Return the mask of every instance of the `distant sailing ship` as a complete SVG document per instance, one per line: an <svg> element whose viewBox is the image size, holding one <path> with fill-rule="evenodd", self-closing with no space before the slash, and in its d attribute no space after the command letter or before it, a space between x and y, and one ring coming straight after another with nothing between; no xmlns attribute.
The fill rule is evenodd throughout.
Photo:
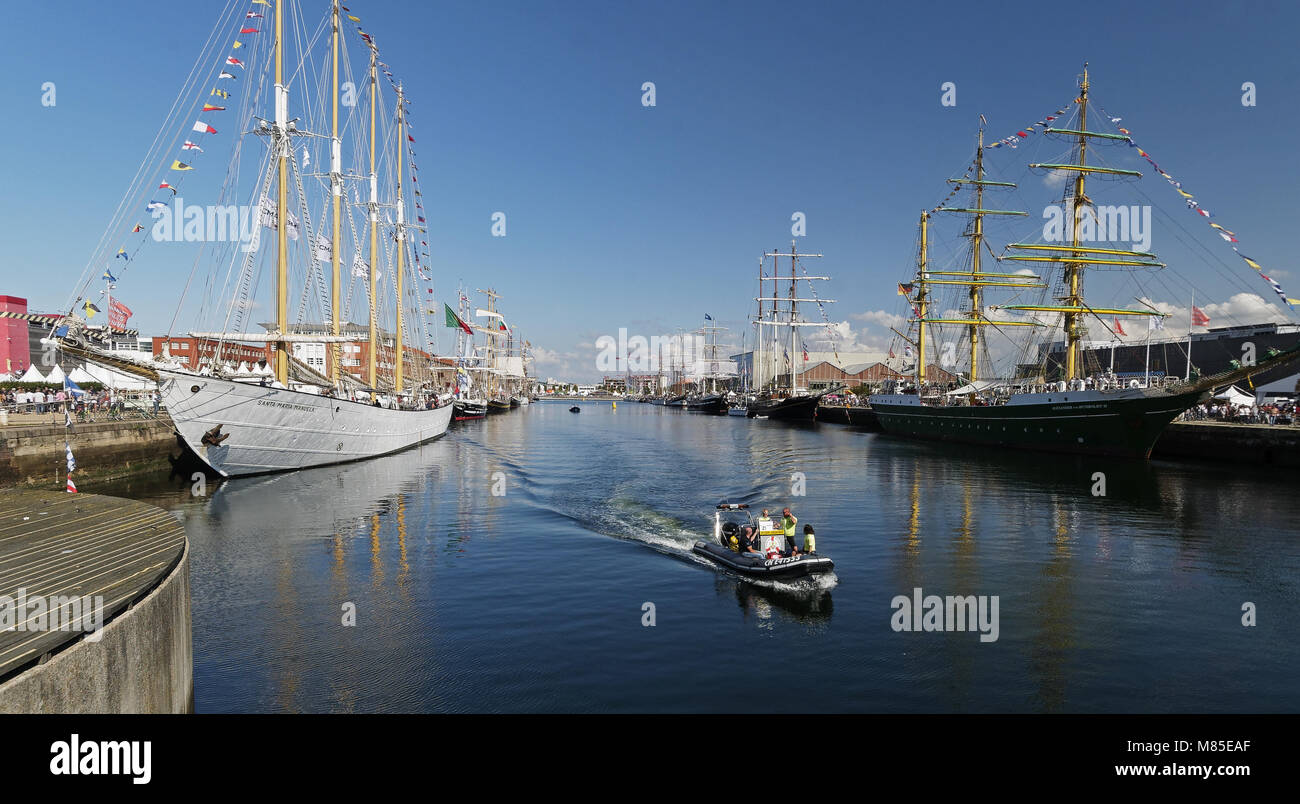
<svg viewBox="0 0 1300 804"><path fill-rule="evenodd" d="M1092 247L1081 234L1082 209L1090 204L1085 185L1088 176L1141 177L1139 172L1088 164L1089 142L1128 141L1127 136L1088 130L1089 82L1085 65L1077 100L1078 128L1047 127L1044 132L1073 142L1074 164L1032 164L1028 166L1074 177L1067 184L1063 208L1069 211L1069 243L1010 243L1001 260L1059 266L1062 272L1055 303L985 305L985 288L1020 294L1050 286L1034 274L985 271L981 259L986 246L984 217L1026 213L985 208L985 192L1016 185L987 179L984 164L985 147L981 125L974 163L974 178L949 179L952 184L973 189L973 207L938 207L921 215L918 268L913 281L899 287L912 309L916 355L911 384L896 383L895 392L870 396L870 404L887 434L1010 448L1146 458L1166 425L1217 387L1300 357L1297 348L1274 354L1253 367L1240 367L1204 379L1189 371L1188 381L1157 387L1085 369L1085 319L1162 318L1166 315L1155 309L1117 309L1094 306L1084 300L1084 271L1097 267L1131 270L1163 268L1153 253L1143 251ZM1059 316L1066 340L1059 377L1027 376L985 379L980 369L982 334L986 327L1048 327L1042 318ZM927 370L927 336L931 327L964 327L969 348L965 385L951 390L941 387ZM928 255L929 220L934 211L969 216L969 260L964 271L934 270ZM964 317L934 315L936 288L953 285L965 289ZM1027 319L1006 320L989 317L995 309L1030 313Z"/></svg>
<svg viewBox="0 0 1300 804"><path fill-rule="evenodd" d="M165 406L185 444L211 469L224 477L265 473L359 460L395 452L444 435L454 408L439 398L430 377L407 388L405 328L403 302L414 283L407 250L419 257L410 238L424 230L418 187L414 191L418 221L412 222L403 180L409 160L414 185L414 154L406 120L408 99L385 65L383 70L395 92L394 106L382 114L392 135L391 146L381 145L375 130L380 105L378 52L371 35L360 32L368 48L369 168L351 172L344 169L339 117L340 40L343 24L339 2L332 2L322 41L332 46L332 81L325 85L325 98L333 98L330 134L313 133L291 112L289 76L297 82L305 116L325 114L309 83L318 60L305 50L287 67L283 33L289 0L274 0L274 47L262 47L257 24L241 29L242 38L252 42L213 70L213 84L247 91L238 108L268 146L252 192L261 214L252 246L230 258L240 288L223 320L241 322L260 263L256 242L262 226L276 230L273 270L275 316L265 332L191 332L199 343L216 343L211 365L194 371L165 363L126 367L157 378ZM369 327L363 380L340 370L345 358L339 345L356 340L342 334L340 323L344 304L340 274L343 229L353 220L341 212L347 181L369 187L368 202L353 202L365 211L369 224L369 263L360 261L360 234L351 226L356 253L352 275L368 276ZM225 345L261 341L272 346L273 382L262 384L235 379L221 363ZM329 310L328 334L310 333L289 314L291 259L295 276L304 276L301 297ZM303 177L317 178L332 209L328 236L311 237L310 205ZM392 298L396 321L390 343L379 327L381 250L391 262ZM87 358L124 367L112 356L98 353L76 334L81 321L71 315L66 321L64 347ZM333 358L322 372L291 353L294 344L327 344ZM386 176L394 194L382 201L376 149L390 149ZM324 150L328 173L305 173L310 155ZM214 88L211 96L224 105L234 92ZM169 169L183 175L194 167L176 160ZM193 130L211 135L217 128L200 120ZM205 102L202 115L224 111L225 106ZM390 378L381 382L379 361L392 360L384 369ZM299 230L306 230L302 245L290 250ZM236 175L240 164L237 147L230 175ZM321 270L323 262L331 267L328 285ZM295 138L302 147L302 160L296 156ZM427 374L428 366L416 366L416 374ZM266 119L252 113L266 108ZM177 190L164 180L159 188Z"/></svg>
<svg viewBox="0 0 1300 804"><path fill-rule="evenodd" d="M793 242L790 253L765 253L759 260L759 276L758 314L755 321L757 349L752 363L756 396L747 403L747 416L810 422L815 420L820 399L826 392L814 394L798 387L795 363L807 351L800 346L799 329L807 327L827 327L825 323L808 322L799 317L798 307L800 303L834 303L832 299L799 298L799 282L827 281L830 277L799 275L798 258L821 258L821 254L799 254ZM779 259L787 257L790 261L790 274L784 277L780 274ZM770 257L772 261L772 276L766 276L764 270L765 260ZM765 295L766 282L772 282L771 296ZM781 295L781 283L789 282L785 296Z"/></svg>
<svg viewBox="0 0 1300 804"><path fill-rule="evenodd" d="M684 404L688 411L716 415L726 415L729 407L727 393L718 391L718 380L720 376L720 365L718 354L720 347L717 342L717 333L727 330L712 323L712 317L706 314L705 323L699 331L704 338L703 364L707 369L700 379L696 393L687 397Z"/></svg>

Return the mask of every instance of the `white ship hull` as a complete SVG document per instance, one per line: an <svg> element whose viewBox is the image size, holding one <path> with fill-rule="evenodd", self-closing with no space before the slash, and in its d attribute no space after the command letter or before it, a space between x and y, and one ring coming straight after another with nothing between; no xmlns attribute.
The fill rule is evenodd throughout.
<svg viewBox="0 0 1300 804"><path fill-rule="evenodd" d="M452 405L432 410L392 410L308 393L165 370L159 372L159 385L164 403L178 432L192 451L214 471L225 477L287 471L323 465L355 461L392 453L444 435L452 416ZM218 427L225 438L216 443L204 436Z"/></svg>

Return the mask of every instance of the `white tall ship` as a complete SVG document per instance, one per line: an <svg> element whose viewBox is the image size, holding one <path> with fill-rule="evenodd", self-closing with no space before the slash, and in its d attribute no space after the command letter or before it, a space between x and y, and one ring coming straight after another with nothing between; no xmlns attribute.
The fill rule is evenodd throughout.
<svg viewBox="0 0 1300 804"><path fill-rule="evenodd" d="M226 477L287 471L390 454L444 435L454 409L433 378L428 326L421 316L420 280L429 281L413 241L424 237L423 215L407 118L409 100L379 56L372 36L343 19L338 1L332 2L315 42L328 43L331 55L323 61L305 50L286 69L285 26L297 42L306 16L291 0L275 0L274 8L261 4L227 13L217 27L233 25L235 48L214 58L205 51L197 83L182 90L183 101L199 86L206 102L181 151L183 158L239 177L241 146L266 142L248 206L258 211L250 242L217 244L207 250L214 277L228 259L219 331L186 333L188 343L208 358L197 367L164 357L131 365L97 350L78 335L92 313L88 274L62 330L64 349L157 378L162 401L184 443L214 472ZM355 27L369 59L364 81L346 82L354 98L345 127L352 149L352 165L343 166L344 140L340 135L340 70L351 78L344 27ZM134 188L176 199L177 187L197 166L159 154L162 167ZM259 334L245 329L260 269L272 275L275 316ZM221 120L236 141L230 166L188 157L190 151L216 150L216 127L209 120ZM365 280L358 308L364 303L369 319L363 348L360 332L344 332L356 277ZM246 353L249 344L266 344L271 357L263 368L233 370L228 355ZM102 252L112 270L129 271L134 254L125 247L113 258L106 243ZM327 232L312 233L313 193L315 188L322 220L329 208ZM408 368L404 339L409 334L427 347ZM345 295L343 262L344 232L349 233L353 251ZM381 67L396 101L384 109L379 77ZM381 307L393 311L393 332L380 330ZM265 229L274 234L275 250L257 248ZM357 226L352 212L364 213L369 231ZM323 129L328 115L329 135L308 130L314 122ZM317 311L326 325L303 322ZM138 251L151 244L141 238L128 246ZM410 175L412 194L405 192L403 175ZM415 311L403 320L404 302ZM291 97L302 101L291 110Z"/></svg>

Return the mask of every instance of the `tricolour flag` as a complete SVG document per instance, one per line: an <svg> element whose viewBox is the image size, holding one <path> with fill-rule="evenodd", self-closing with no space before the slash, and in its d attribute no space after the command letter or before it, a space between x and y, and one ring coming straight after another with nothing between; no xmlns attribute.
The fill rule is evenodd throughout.
<svg viewBox="0 0 1300 804"><path fill-rule="evenodd" d="M468 334L473 334L472 330L452 309L449 305L444 304L445 316L445 323L448 328L459 328Z"/></svg>
<svg viewBox="0 0 1300 804"><path fill-rule="evenodd" d="M222 111L226 110L226 107L205 103L201 111L207 112L210 111Z"/></svg>
<svg viewBox="0 0 1300 804"><path fill-rule="evenodd" d="M158 189L166 189L171 191L176 196L177 190L168 183L164 181L159 185Z"/></svg>
<svg viewBox="0 0 1300 804"><path fill-rule="evenodd" d="M143 230L142 229L142 225L138 224L136 224L132 230L131 229L132 233L138 233Z"/></svg>

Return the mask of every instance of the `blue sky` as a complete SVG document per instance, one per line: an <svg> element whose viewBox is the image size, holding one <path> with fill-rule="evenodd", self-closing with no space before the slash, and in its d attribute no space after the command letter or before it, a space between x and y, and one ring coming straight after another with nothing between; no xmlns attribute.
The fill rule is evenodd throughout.
<svg viewBox="0 0 1300 804"><path fill-rule="evenodd" d="M350 4L413 99L437 299L454 302L455 284L497 288L510 321L538 347L541 376L594 377L595 339L623 327L646 336L699 326L706 311L738 336L753 305L755 260L762 251L789 247L792 212L805 212L808 229L798 248L826 255L814 267L835 278L821 293L839 301L828 312L859 345L885 344L888 316L902 312L894 287L911 273L917 214L940 201L971 156L979 113L988 117L991 140L1014 133L1070 101L1082 62L1091 62L1094 97L1240 237L1241 247L1296 297L1300 291L1293 255L1300 67L1292 41L1300 19L1295 3L1137 3L1043 4L952 3L576 2L431 3L354 0ZM218 15L220 3L126 4L52 1L0 52L6 124L0 131L6 189L1 201L7 266L0 292L29 298L35 310L63 305ZM1231 316L1230 298L1244 287L1271 303L1277 298L1158 178L1148 175L1138 186L1204 245L1156 240L1155 248L1174 270L1193 276L1199 299ZM131 323L151 335L168 330L190 262L142 258L116 291L137 312ZM993 153L990 166L1005 178L1022 180L1026 149ZM507 213L507 237L491 237L491 214ZM1257 84L1258 106L1242 107L1241 84ZM41 84L56 82L57 106L41 106ZM940 86L956 83L957 106L940 105ZM641 84L656 84L656 107L643 108ZM304 13L324 13L329 4L307 0ZM1198 248L1218 261L1212 270L1196 256Z"/></svg>

